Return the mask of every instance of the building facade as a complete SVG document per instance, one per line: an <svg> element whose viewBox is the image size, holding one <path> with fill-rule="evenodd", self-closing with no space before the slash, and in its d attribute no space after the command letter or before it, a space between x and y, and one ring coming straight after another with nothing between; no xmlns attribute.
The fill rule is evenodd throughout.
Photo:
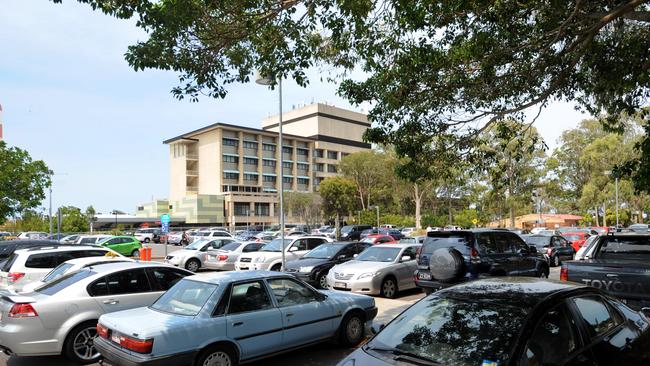
<svg viewBox="0 0 650 366"><path fill-rule="evenodd" d="M278 129L278 116L263 119L261 129L257 129L222 123L213 124L164 141L170 148L170 183L169 206L172 217L183 216L188 223L220 224L227 226L241 226L251 224L270 225L279 223L279 206L278 191L317 192L320 182L324 179L338 174L338 163L347 154L370 149L371 145L363 142L363 134L370 125L366 115L324 104L317 103L283 113L283 146L279 146ZM297 218L288 217L287 222L296 222ZM280 167L280 153L285 161Z"/></svg>

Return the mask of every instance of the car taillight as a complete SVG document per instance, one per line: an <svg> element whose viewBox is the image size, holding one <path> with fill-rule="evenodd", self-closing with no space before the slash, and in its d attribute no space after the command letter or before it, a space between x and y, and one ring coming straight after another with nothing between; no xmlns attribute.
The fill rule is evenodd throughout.
<svg viewBox="0 0 650 366"><path fill-rule="evenodd" d="M219 261L226 261L228 258L228 256L226 255L219 255L218 258Z"/></svg>
<svg viewBox="0 0 650 366"><path fill-rule="evenodd" d="M560 280L563 281L568 281L568 267L565 265L564 264L561 268L560 273Z"/></svg>
<svg viewBox="0 0 650 366"><path fill-rule="evenodd" d="M13 272L9 272L8 275L8 280L10 283L14 283L20 279L21 278L25 276L25 273Z"/></svg>
<svg viewBox="0 0 650 366"><path fill-rule="evenodd" d="M103 338L108 339L109 330L105 327L99 323L98 323L96 327L97 335Z"/></svg>
<svg viewBox="0 0 650 366"><path fill-rule="evenodd" d="M472 259L478 259L479 254L476 248L471 248L471 255Z"/></svg>
<svg viewBox="0 0 650 366"><path fill-rule="evenodd" d="M34 308L33 308L31 304L25 303L17 303L12 306L13 307L9 310L8 317L13 318L20 318L37 317L38 315Z"/></svg>
<svg viewBox="0 0 650 366"><path fill-rule="evenodd" d="M128 336L120 335L119 338L119 342L120 346L132 351L145 354L146 353L151 353L153 345L153 339L142 340L129 337Z"/></svg>

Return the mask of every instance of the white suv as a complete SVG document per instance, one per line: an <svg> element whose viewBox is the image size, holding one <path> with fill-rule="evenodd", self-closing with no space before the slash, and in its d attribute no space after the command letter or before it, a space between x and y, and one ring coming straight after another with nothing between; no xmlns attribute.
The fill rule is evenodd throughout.
<svg viewBox="0 0 650 366"><path fill-rule="evenodd" d="M0 269L0 289L8 289L19 293L25 285L33 281L39 280L54 268L62 263L75 258L104 256L109 253L119 256L119 254L107 248L88 246L71 247L69 246L54 246L50 247L37 247L33 248L16 250L12 255L7 258Z"/></svg>
<svg viewBox="0 0 650 366"><path fill-rule="evenodd" d="M235 264L235 270L268 270L279 271L282 264L282 246L281 239L277 238L268 243L257 252L242 254ZM299 259L312 249L324 243L333 242L333 239L319 236L307 236L298 238L285 238L285 261L287 262Z"/></svg>
<svg viewBox="0 0 650 366"><path fill-rule="evenodd" d="M160 229L154 228L150 228L148 229L139 229L135 231L134 237L143 243L149 243L154 241L155 236L160 234Z"/></svg>

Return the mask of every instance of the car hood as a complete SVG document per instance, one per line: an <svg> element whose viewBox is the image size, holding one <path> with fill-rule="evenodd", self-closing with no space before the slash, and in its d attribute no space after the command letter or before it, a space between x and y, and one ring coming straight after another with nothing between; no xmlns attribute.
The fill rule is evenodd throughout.
<svg viewBox="0 0 650 366"><path fill-rule="evenodd" d="M317 266L323 264L330 262L330 260L328 259L314 258L305 258L297 260L287 262L286 267L288 269L297 269L301 267Z"/></svg>
<svg viewBox="0 0 650 366"><path fill-rule="evenodd" d="M195 250L180 249L182 250L180 250L174 251L170 253L167 254L170 256L177 257L181 257L192 256L199 252Z"/></svg>
<svg viewBox="0 0 650 366"><path fill-rule="evenodd" d="M132 336L144 339L158 335L171 327L182 326L188 326L195 317L189 316L183 316L166 313L153 310L148 307L142 307L105 314L99 318L99 323L111 329L119 332L128 336Z"/></svg>
<svg viewBox="0 0 650 366"><path fill-rule="evenodd" d="M392 262L379 262L361 261L354 260L338 265L332 268L334 271L348 273L352 274L359 273L371 272L380 270L385 268L393 264Z"/></svg>
<svg viewBox="0 0 650 366"><path fill-rule="evenodd" d="M333 290L320 290L320 292L327 296L328 300L338 305L341 305L343 309L349 305L354 304L364 309L369 309L375 307L375 300L373 297L365 295Z"/></svg>
<svg viewBox="0 0 650 366"><path fill-rule="evenodd" d="M281 252L265 252L259 251L261 252L255 252L243 254L241 257L251 258L254 261L256 258L263 257L265 258L265 261L273 260L274 259L281 258L282 254Z"/></svg>
<svg viewBox="0 0 650 366"><path fill-rule="evenodd" d="M388 366L392 364L380 359L374 357L368 354L361 349L357 349L343 360L337 366L347 365L362 366ZM351 362L349 361L354 360Z"/></svg>

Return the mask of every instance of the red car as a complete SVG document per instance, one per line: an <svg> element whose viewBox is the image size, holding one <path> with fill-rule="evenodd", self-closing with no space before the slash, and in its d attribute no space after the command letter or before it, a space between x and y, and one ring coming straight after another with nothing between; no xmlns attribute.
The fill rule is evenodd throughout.
<svg viewBox="0 0 650 366"><path fill-rule="evenodd" d="M576 252L583 246L585 242L589 237L590 235L585 232L582 231L578 232L566 232L562 234L563 237L570 242L571 242L572 247L574 248Z"/></svg>
<svg viewBox="0 0 650 366"><path fill-rule="evenodd" d="M599 236L600 235L607 235L608 232L610 232L611 228L603 226L593 226L595 227L590 227L590 229L597 232Z"/></svg>
<svg viewBox="0 0 650 366"><path fill-rule="evenodd" d="M397 244L398 242L392 236L383 234L371 234L373 235L369 235L362 240L360 241L374 244Z"/></svg>

